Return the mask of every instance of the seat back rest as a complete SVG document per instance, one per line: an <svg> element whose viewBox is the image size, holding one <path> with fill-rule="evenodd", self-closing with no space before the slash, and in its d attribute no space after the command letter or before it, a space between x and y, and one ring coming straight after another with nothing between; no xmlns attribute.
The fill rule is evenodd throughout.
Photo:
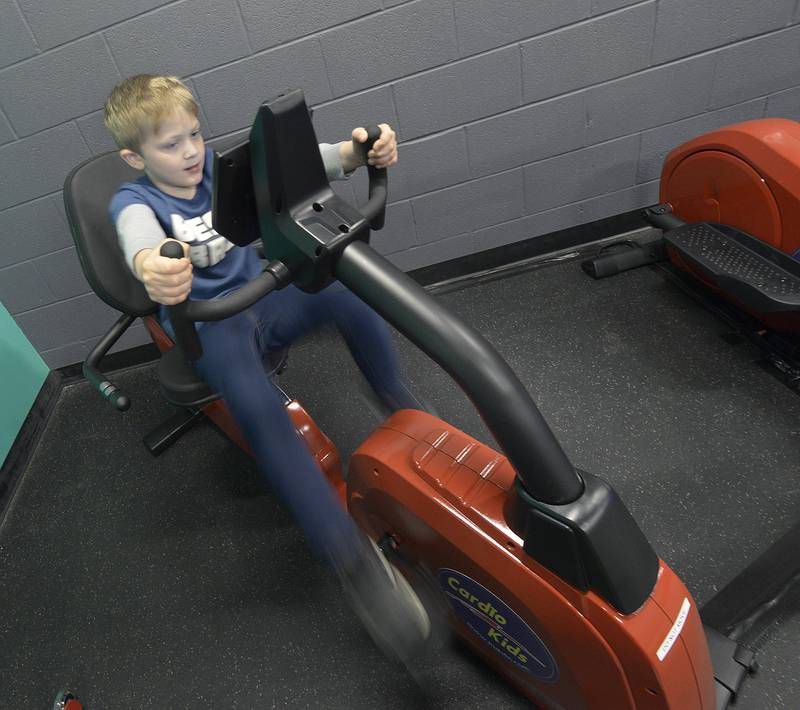
<svg viewBox="0 0 800 710"><path fill-rule="evenodd" d="M157 305L149 298L143 285L132 273L125 262L115 229L108 214L108 204L115 191L124 182L135 180L141 173L128 166L119 156L115 150L92 158L73 169L66 178L63 192L67 216L81 265L88 282L97 295L110 306L124 313L135 316L142 316L156 311Z"/></svg>

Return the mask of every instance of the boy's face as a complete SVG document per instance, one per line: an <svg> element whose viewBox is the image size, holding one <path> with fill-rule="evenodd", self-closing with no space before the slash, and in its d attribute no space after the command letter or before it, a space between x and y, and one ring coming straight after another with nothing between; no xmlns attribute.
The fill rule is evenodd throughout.
<svg viewBox="0 0 800 710"><path fill-rule="evenodd" d="M154 185L167 194L186 199L194 198L196 187L202 180L205 154L204 143L197 118L183 110L179 110L161 122L156 131L148 133L142 142L138 153L126 149L119 152L125 161L137 169L144 170Z"/></svg>

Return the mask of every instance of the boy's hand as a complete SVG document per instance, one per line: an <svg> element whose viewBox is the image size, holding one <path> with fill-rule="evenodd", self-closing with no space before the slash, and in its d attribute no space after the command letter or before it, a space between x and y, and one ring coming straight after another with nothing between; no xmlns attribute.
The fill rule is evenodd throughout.
<svg viewBox="0 0 800 710"><path fill-rule="evenodd" d="M192 265L188 258L188 245L179 241L184 251L184 258L174 259L160 255L161 245L167 241L177 241L165 239L153 250L146 249L137 253L134 260L134 266L139 277L143 283L150 298L155 302L166 305L173 305L183 302L188 296L191 290L192 280Z"/></svg>
<svg viewBox="0 0 800 710"><path fill-rule="evenodd" d="M395 131L387 124L378 124L381 131L380 137L376 141L367 156L367 164L380 168L387 168L397 163L397 144ZM348 173L360 166L365 164L361 155L361 151L356 149L355 143L364 143L367 139L367 131L362 127L352 130L352 141L343 142L340 149L344 171Z"/></svg>

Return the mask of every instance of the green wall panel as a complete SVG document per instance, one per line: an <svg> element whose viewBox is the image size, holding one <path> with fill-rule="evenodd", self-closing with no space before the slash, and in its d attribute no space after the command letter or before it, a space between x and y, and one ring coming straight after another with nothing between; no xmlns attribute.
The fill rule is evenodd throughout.
<svg viewBox="0 0 800 710"><path fill-rule="evenodd" d="M49 372L48 367L18 327L1 302L0 305L0 464L3 463Z"/></svg>

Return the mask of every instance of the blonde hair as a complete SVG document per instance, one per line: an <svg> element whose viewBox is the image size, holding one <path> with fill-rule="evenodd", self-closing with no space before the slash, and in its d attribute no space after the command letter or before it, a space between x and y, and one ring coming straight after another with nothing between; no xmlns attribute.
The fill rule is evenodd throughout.
<svg viewBox="0 0 800 710"><path fill-rule="evenodd" d="M127 148L138 152L142 142L149 132L156 132L160 123L176 111L181 109L197 118L198 110L196 102L189 89L177 77L146 74L139 74L126 79L113 88L104 105L104 123L120 149Z"/></svg>

